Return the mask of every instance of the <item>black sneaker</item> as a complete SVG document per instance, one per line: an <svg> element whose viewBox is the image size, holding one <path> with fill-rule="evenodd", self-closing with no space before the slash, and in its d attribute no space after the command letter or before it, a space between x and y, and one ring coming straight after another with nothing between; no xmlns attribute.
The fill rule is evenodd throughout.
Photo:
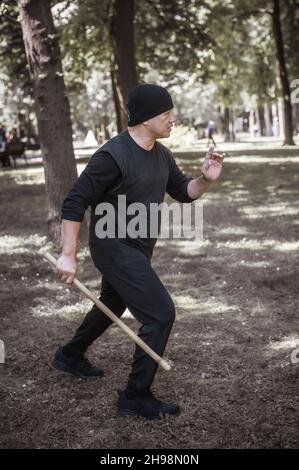
<svg viewBox="0 0 299 470"><path fill-rule="evenodd" d="M149 391L146 396L151 399L154 404L158 407L159 411L160 412L164 414L170 414L175 415L180 413L180 408L178 404L174 403L167 403L157 399L154 395L153 392Z"/></svg>
<svg viewBox="0 0 299 470"><path fill-rule="evenodd" d="M79 377L84 378L90 379L94 380L104 375L104 371L102 369L92 366L88 360L83 355L78 357L67 357L62 351L61 346L56 352L52 363L54 367L60 370L71 373Z"/></svg>
<svg viewBox="0 0 299 470"><path fill-rule="evenodd" d="M117 416L122 417L143 417L148 420L160 420L159 409L157 405L148 397L137 397L130 398L125 391L118 391L119 397L117 403Z"/></svg>

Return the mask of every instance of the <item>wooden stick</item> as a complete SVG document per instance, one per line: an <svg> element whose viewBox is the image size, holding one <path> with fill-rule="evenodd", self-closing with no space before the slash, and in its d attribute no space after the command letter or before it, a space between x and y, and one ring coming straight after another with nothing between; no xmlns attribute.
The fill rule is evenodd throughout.
<svg viewBox="0 0 299 470"><path fill-rule="evenodd" d="M121 320L103 303L88 289L75 277L73 283L79 290L95 304L96 304L101 311L102 311L115 323L139 346L154 360L165 370L170 370L171 366L155 352L141 339ZM52 267L57 267L57 261L49 252L45 252L44 257L54 266Z"/></svg>

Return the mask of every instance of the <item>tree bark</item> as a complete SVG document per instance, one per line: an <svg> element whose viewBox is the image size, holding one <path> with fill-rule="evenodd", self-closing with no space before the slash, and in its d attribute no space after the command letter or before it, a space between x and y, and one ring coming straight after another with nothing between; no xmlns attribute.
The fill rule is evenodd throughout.
<svg viewBox="0 0 299 470"><path fill-rule="evenodd" d="M299 132L299 103L295 103L295 128L298 135Z"/></svg>
<svg viewBox="0 0 299 470"><path fill-rule="evenodd" d="M118 133L119 132L126 127L127 119L127 112L125 115L124 103L124 101L122 105L122 101L120 89L117 85L117 79L115 70L112 68L110 72L111 78L113 95L115 107Z"/></svg>
<svg viewBox="0 0 299 470"><path fill-rule="evenodd" d="M255 117L254 110L252 109L250 109L249 122L250 137L253 138L255 137L255 128L254 130L255 122Z"/></svg>
<svg viewBox="0 0 299 470"><path fill-rule="evenodd" d="M260 136L264 136L265 134L265 124L264 107L260 105L259 105L257 109L258 113L259 126L260 130Z"/></svg>
<svg viewBox="0 0 299 470"><path fill-rule="evenodd" d="M126 106L130 90L138 85L138 78L136 68L135 53L134 30L134 0L114 0L113 11L110 28L110 37L112 49L111 78L117 118L118 132L127 127L127 113Z"/></svg>
<svg viewBox="0 0 299 470"><path fill-rule="evenodd" d="M278 97L277 102L278 115L279 125L279 136L281 139L285 139L285 116L283 103L283 99L282 97Z"/></svg>
<svg viewBox="0 0 299 470"><path fill-rule="evenodd" d="M271 106L267 103L264 104L264 108L265 124L266 136L271 136L273 135L272 128L272 121Z"/></svg>
<svg viewBox="0 0 299 470"><path fill-rule="evenodd" d="M228 107L226 106L224 109L224 140L225 142L229 142L231 141L230 136L230 111Z"/></svg>
<svg viewBox="0 0 299 470"><path fill-rule="evenodd" d="M47 218L50 239L57 245L60 239L60 216L63 199L77 178L77 172L72 141L72 129L69 104L65 88L62 70L61 59L56 29L53 22L49 0L17 0L20 11L23 37L30 74L33 85L35 104L45 175L45 184L47 200Z"/></svg>
<svg viewBox="0 0 299 470"><path fill-rule="evenodd" d="M235 142L236 141L235 124L235 112L234 107L231 108L230 119L230 123L229 127L230 131L230 140L231 142Z"/></svg>
<svg viewBox="0 0 299 470"><path fill-rule="evenodd" d="M233 108L229 108L228 106L225 106L224 111L223 123L224 141L227 142L235 142L236 138L234 127L234 112Z"/></svg>
<svg viewBox="0 0 299 470"><path fill-rule="evenodd" d="M296 134L298 134L299 132L299 103L295 103L294 106L295 125L294 126Z"/></svg>
<svg viewBox="0 0 299 470"><path fill-rule="evenodd" d="M280 0L273 0L273 12L272 16L273 30L276 46L279 68L280 80L282 89L284 106L284 132L285 136L284 145L295 145L293 138L293 129L292 108L288 75L286 64L282 31L281 25L280 14Z"/></svg>

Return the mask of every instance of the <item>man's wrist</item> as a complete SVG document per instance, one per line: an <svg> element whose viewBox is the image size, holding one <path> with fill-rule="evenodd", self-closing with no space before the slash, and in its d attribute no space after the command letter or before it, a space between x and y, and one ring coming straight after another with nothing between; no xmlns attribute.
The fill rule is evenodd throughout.
<svg viewBox="0 0 299 470"><path fill-rule="evenodd" d="M76 248L72 247L63 247L62 252L61 254L66 257L69 258L73 258L75 261L76 257Z"/></svg>
<svg viewBox="0 0 299 470"><path fill-rule="evenodd" d="M201 177L205 184L212 184L213 182L213 181L208 179L207 177L206 179L206 177L202 172Z"/></svg>

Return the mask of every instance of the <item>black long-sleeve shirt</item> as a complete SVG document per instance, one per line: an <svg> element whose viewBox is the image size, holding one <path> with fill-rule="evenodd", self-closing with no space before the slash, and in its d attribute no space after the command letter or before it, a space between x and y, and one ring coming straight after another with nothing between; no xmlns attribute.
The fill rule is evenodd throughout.
<svg viewBox="0 0 299 470"><path fill-rule="evenodd" d="M131 137L127 130L118 135L122 137L121 143L124 142L124 147L128 146L130 150L129 158L130 177L128 182L124 177L124 173L117 160L105 149L101 148L94 154L64 201L62 209L62 219L81 222L89 205L92 210L92 224L94 229L96 221L95 208L100 202L107 201L106 195L114 192L114 188L120 187L119 194L127 194L130 202L142 202L146 204L150 202L160 202L164 200L165 191L178 202L188 203L193 201L188 194L187 187L192 178L184 175L177 165L173 156L169 150L160 143L156 143L152 151L147 151L139 146ZM150 241L152 251L155 242ZM135 239L132 244L136 245Z"/></svg>
<svg viewBox="0 0 299 470"><path fill-rule="evenodd" d="M118 166L110 155L105 152L99 152L94 155L88 164L81 174L77 181L64 201L62 208L62 218L68 220L82 222L86 209L90 206L96 206L101 200L101 198L105 191L119 183L121 179L121 172Z"/></svg>

